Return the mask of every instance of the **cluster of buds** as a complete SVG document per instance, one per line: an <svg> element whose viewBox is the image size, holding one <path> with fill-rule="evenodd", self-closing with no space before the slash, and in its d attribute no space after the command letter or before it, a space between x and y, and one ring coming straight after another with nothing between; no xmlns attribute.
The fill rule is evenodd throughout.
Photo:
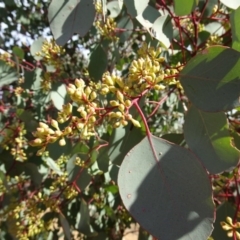
<svg viewBox="0 0 240 240"><path fill-rule="evenodd" d="M50 42L46 40L47 41L44 41L42 46L41 51L35 53L36 56L38 56L42 57L42 61L47 65L49 65L53 66L57 69L61 69L63 65L60 57L64 55L65 51L62 47L57 45L54 40L53 38Z"/></svg>
<svg viewBox="0 0 240 240"><path fill-rule="evenodd" d="M236 230L239 229L240 229L240 222L233 223L232 218L228 217L226 218L226 222L222 222L220 223L223 229L223 230L227 231L227 236L231 238L232 238L235 233L236 239L240 239L240 233Z"/></svg>
<svg viewBox="0 0 240 240"><path fill-rule="evenodd" d="M217 35L211 35L207 41L206 46L207 47L215 45L222 45L223 38Z"/></svg>
<svg viewBox="0 0 240 240"><path fill-rule="evenodd" d="M104 22L102 19L101 21L99 20L95 22L95 25L99 32L101 36L102 36L107 39L114 41L117 41L118 39L118 37L116 35L116 29L117 25L113 18L109 17L107 17Z"/></svg>
<svg viewBox="0 0 240 240"><path fill-rule="evenodd" d="M121 126L125 126L130 122L136 127L141 127L140 122L133 118L129 111L134 103L133 100L141 97L143 93L152 89L159 90L163 90L167 86L172 84L181 85L174 76L179 72L180 66L173 69L165 69L163 62L166 60L160 56L162 49L155 49L144 44L138 52L139 58L131 63L129 70L129 74L126 79L107 72L103 73L102 81L98 83L91 82L87 85L83 79L76 79L74 84L68 84L67 91L71 99L71 103L67 103L58 114L57 120L51 120L51 126L56 130L54 130L44 123L40 123L39 126L34 134L35 138L29 145L42 147L38 152L40 156L45 150L47 145L55 142L59 140L59 144L62 146L66 144L65 139L67 137L75 138L85 140L89 140L92 136L96 136L97 132L97 127L104 122L113 128L117 128ZM58 124L66 123L69 125L60 131ZM73 108L77 110L77 114L73 112Z"/></svg>
<svg viewBox="0 0 240 240"><path fill-rule="evenodd" d="M7 150L11 149L10 150L11 154L14 158L15 160L20 161L22 162L26 160L27 158L25 151L25 147L27 146L27 140L25 136L26 132L24 123L21 122L21 123L18 122L13 124L6 129L4 133L5 135L4 139L1 143L2 147Z"/></svg>
<svg viewBox="0 0 240 240"><path fill-rule="evenodd" d="M180 25L188 32L190 36L193 36L195 33L195 27L193 22L192 19L188 18L184 18L180 20ZM197 27L197 29L198 33L204 31L205 27L204 24L198 23L196 27Z"/></svg>
<svg viewBox="0 0 240 240"><path fill-rule="evenodd" d="M37 152L37 155L41 155L45 152L47 144L53 143L59 140L59 144L60 146L64 146L66 143L64 137L72 132L72 130L69 126L67 127L62 131L59 129L58 123L56 120L52 119L51 122L52 127L56 129L54 130L51 128L46 124L42 122L40 122L36 132L33 133L35 139L29 142L30 145L33 146L37 146L42 148Z"/></svg>
<svg viewBox="0 0 240 240"><path fill-rule="evenodd" d="M98 106L97 101L97 94L93 86L86 86L84 81L81 79L76 79L75 81L75 85L71 84L67 87L67 91L70 96L72 100L77 106L77 113L78 111L80 116L72 116L71 121L71 125L74 130L78 130L80 133L80 137L83 139L89 139L90 137L95 135L95 126ZM61 118L62 116L62 111L60 114ZM58 120L60 120L59 117Z"/></svg>
<svg viewBox="0 0 240 240"><path fill-rule="evenodd" d="M42 78L40 84L41 88L43 92L48 93L50 90L52 86L52 78L51 73L47 72L45 72L42 76Z"/></svg>
<svg viewBox="0 0 240 240"><path fill-rule="evenodd" d="M103 17L105 14L103 10L102 4L100 2L96 2L95 7L96 11L98 15L97 22L96 20L95 25L99 32L101 36L102 36L107 39L114 41L118 41L118 37L116 35L116 29L117 25L113 18L112 18L108 16Z"/></svg>
<svg viewBox="0 0 240 240"><path fill-rule="evenodd" d="M16 65L14 61L11 60L11 55L9 53L5 52L1 54L0 55L0 60L4 61L8 65L12 67L14 67Z"/></svg>

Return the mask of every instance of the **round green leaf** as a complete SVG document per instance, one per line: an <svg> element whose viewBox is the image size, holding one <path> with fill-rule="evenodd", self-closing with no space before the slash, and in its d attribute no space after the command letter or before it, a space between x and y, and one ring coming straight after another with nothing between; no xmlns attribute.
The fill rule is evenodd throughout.
<svg viewBox="0 0 240 240"><path fill-rule="evenodd" d="M162 139L153 136L146 137L126 155L119 171L118 180L119 189L121 197L126 208L145 230L158 239L165 240L171 240L176 239L181 240L206 239L211 233L213 228L214 214L214 207L212 199L212 190L210 181L206 172L201 164L191 152L181 147L169 143ZM166 231L170 226L172 231Z"/></svg>
<svg viewBox="0 0 240 240"><path fill-rule="evenodd" d="M240 1L238 0L230 0L232 1L226 0L220 0L220 2L221 2L226 6L229 8L233 9L237 9L240 5Z"/></svg>
<svg viewBox="0 0 240 240"><path fill-rule="evenodd" d="M48 16L50 27L57 44L64 45L71 38L74 33L78 33L82 38L86 34L92 25L95 17L95 9L94 5L93 0L67 0L69 1L61 0L53 0L49 6L48 12Z"/></svg>
<svg viewBox="0 0 240 240"><path fill-rule="evenodd" d="M198 108L204 111L225 111L240 106L239 96L240 92L240 53L232 49L219 46L215 46L206 49L201 52L195 57L191 59L180 73L180 81L189 100Z"/></svg>
<svg viewBox="0 0 240 240"><path fill-rule="evenodd" d="M215 174L222 172L231 168L235 167L239 160L239 154L238 150L231 145L231 140L228 128L227 121L225 114L221 112L217 113L209 113L201 111L192 106L188 111L185 119L184 130L185 139L189 147L200 160L210 173Z"/></svg>
<svg viewBox="0 0 240 240"><path fill-rule="evenodd" d="M12 50L13 52L19 59L23 59L25 54L23 50L24 49L19 48L21 47L15 46L14 46Z"/></svg>
<svg viewBox="0 0 240 240"><path fill-rule="evenodd" d="M42 49L43 42L47 41L46 40L45 38L41 37L39 38L33 42L30 48L31 55L38 61L42 59L42 56L37 56L36 53L41 51Z"/></svg>
<svg viewBox="0 0 240 240"><path fill-rule="evenodd" d="M120 13L122 9L123 4L121 3L120 5L118 1L110 1L112 2L108 2L107 5L107 9L109 10L110 14L109 16L113 18L116 18Z"/></svg>
<svg viewBox="0 0 240 240"><path fill-rule="evenodd" d="M174 11L176 15L180 16L189 15L196 7L198 3L198 0L184 0L178 1L180 0L174 0Z"/></svg>
<svg viewBox="0 0 240 240"><path fill-rule="evenodd" d="M124 0L124 4L126 5L128 13L133 17L135 17L142 13L144 10L148 5L149 0Z"/></svg>

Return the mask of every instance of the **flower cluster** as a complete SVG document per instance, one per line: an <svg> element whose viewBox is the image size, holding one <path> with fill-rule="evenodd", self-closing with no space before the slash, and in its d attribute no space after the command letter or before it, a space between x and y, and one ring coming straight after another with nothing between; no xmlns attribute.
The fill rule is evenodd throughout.
<svg viewBox="0 0 240 240"><path fill-rule="evenodd" d="M104 122L109 126L116 128L121 126L125 126L130 122L136 127L141 127L140 122L132 117L129 111L133 104L135 98L137 101L142 95L153 89L158 91L165 89L166 86L174 84L181 88L179 81L175 77L179 71L180 67L173 69L166 69L164 65L165 59L161 56L161 49L155 49L144 44L138 51L139 58L135 60L130 64L128 77L124 78L108 72L103 73L102 81L98 83L90 82L88 84L82 79L76 79L74 84L68 84L67 88L67 92L72 101L62 106L62 110L58 114L57 120L52 119L50 123L52 128L45 123L40 123L34 135L35 139L29 145L41 147L37 154L42 155L45 151L47 145L58 141L61 146L66 144L65 138L88 140L93 136L97 136L97 128ZM67 124L67 127L61 129L60 124Z"/></svg>
<svg viewBox="0 0 240 240"><path fill-rule="evenodd" d="M20 122L21 123L17 122L9 126L5 129L4 134L5 136L1 144L2 147L7 150L10 150L11 154L14 158L16 160L21 162L26 160L27 159L25 151L25 149L27 145L27 140L25 136L26 132L24 123Z"/></svg>
<svg viewBox="0 0 240 240"><path fill-rule="evenodd" d="M221 37L217 35L211 35L207 41L206 46L207 47L215 45L222 45L222 41L223 41L222 37Z"/></svg>
<svg viewBox="0 0 240 240"><path fill-rule="evenodd" d="M33 146L41 146L41 148L37 153L37 155L42 155L45 151L48 144L53 143L59 140L59 144L60 146L64 146L66 143L64 137L65 136L72 132L72 130L70 127L66 127L62 132L59 128L58 123L56 120L52 119L51 122L51 126L56 129L54 130L51 128L45 123L41 122L40 121L39 126L37 129L33 134L35 138L35 139L29 142L30 145Z"/></svg>
<svg viewBox="0 0 240 240"><path fill-rule="evenodd" d="M61 69L62 68L62 64L61 57L62 56L64 55L65 51L62 47L58 46L54 40L53 38L50 42L46 40L46 41L43 42L42 46L41 51L35 53L36 56L40 56L41 57L44 64L53 66L57 69Z"/></svg>
<svg viewBox="0 0 240 240"><path fill-rule="evenodd" d="M101 36L102 36L107 39L114 41L118 41L118 37L116 35L116 29L117 25L113 18L112 18L108 16L103 17L104 14L103 9L101 3L97 2L95 5L96 12L98 13L98 17L96 23L95 21L95 25L99 32Z"/></svg>
<svg viewBox="0 0 240 240"><path fill-rule="evenodd" d="M238 230L236 229L240 229L240 222L234 223L233 224L232 218L228 217L226 218L226 222L221 222L221 225L224 230L227 231L227 236L232 238L235 232L236 238L236 239L240 240L240 233L236 231Z"/></svg>

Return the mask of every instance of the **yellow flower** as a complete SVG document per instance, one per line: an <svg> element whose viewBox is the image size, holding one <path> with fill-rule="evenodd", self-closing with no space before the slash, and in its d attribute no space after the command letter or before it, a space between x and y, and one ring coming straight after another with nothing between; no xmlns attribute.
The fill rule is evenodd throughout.
<svg viewBox="0 0 240 240"><path fill-rule="evenodd" d="M221 225L224 230L227 231L227 236L229 237L233 237L234 234L234 232L238 240L240 240L240 233L236 231L239 227L240 229L240 222L233 223L232 220L232 218L228 217L226 218L226 222L220 222Z"/></svg>

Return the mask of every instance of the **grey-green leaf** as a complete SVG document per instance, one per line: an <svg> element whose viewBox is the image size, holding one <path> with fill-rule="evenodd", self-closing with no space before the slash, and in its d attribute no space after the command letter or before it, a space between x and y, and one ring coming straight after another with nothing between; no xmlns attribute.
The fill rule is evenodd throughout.
<svg viewBox="0 0 240 240"><path fill-rule="evenodd" d="M43 56L36 54L42 50L42 46L44 42L45 40L46 42L46 39L42 37L39 38L33 42L30 48L31 55L38 61L42 59L42 57Z"/></svg>
<svg viewBox="0 0 240 240"><path fill-rule="evenodd" d="M90 77L92 77L95 81L99 81L102 77L102 76L105 71L107 67L107 55L101 45L98 45L94 50L91 55L90 58L90 62L88 68L89 73Z"/></svg>
<svg viewBox="0 0 240 240"><path fill-rule="evenodd" d="M210 173L215 174L219 173L234 167L238 163L239 159L239 153L237 149L232 146L226 117L223 112L215 113L209 113L198 110L196 107L192 106L189 109L185 119L184 130L185 139L189 147L200 160Z"/></svg>
<svg viewBox="0 0 240 240"><path fill-rule="evenodd" d="M116 18L120 13L122 9L123 4L118 4L120 3L116 0L112 1L107 3L107 9L109 10L110 14L109 16L113 18Z"/></svg>
<svg viewBox="0 0 240 240"><path fill-rule="evenodd" d="M2 87L4 85L8 85L18 80L18 78L16 70L12 67L8 65L5 61L0 60L0 87Z"/></svg>
<svg viewBox="0 0 240 240"><path fill-rule="evenodd" d="M82 37L86 35L93 23L95 16L95 9L93 0L67 0L69 1L61 0L53 0L49 6L48 12L48 16L50 27L57 44L60 45L64 45L71 38L74 33L78 33Z"/></svg>
<svg viewBox="0 0 240 240"><path fill-rule="evenodd" d="M232 36L232 48L236 50L240 51L240 31L239 27L240 21L240 7L234 11L233 10L231 14L230 15L231 28Z"/></svg>
<svg viewBox="0 0 240 240"><path fill-rule="evenodd" d="M129 39L132 34L134 26L133 25L132 19L128 16L124 16L124 17L120 19L117 25L117 28L122 29L124 29L124 31L120 31L117 35L119 38L119 42L123 43Z"/></svg>
<svg viewBox="0 0 240 240"><path fill-rule="evenodd" d="M198 3L198 0L184 0L178 1L180 0L174 0L174 11L176 15L181 16L187 15L191 13L196 7Z"/></svg>
<svg viewBox="0 0 240 240"><path fill-rule="evenodd" d="M139 15L135 18L141 23L141 25L145 28L150 32L150 28L152 28L153 24L157 18L161 16L159 11L151 6L147 6L143 12L141 12L143 13Z"/></svg>
<svg viewBox="0 0 240 240"><path fill-rule="evenodd" d="M63 175L63 173L59 166L52 158L48 157L45 159L46 164L48 165L50 169L54 171L55 173L59 175Z"/></svg>
<svg viewBox="0 0 240 240"><path fill-rule="evenodd" d="M213 229L214 213L214 205L212 199L212 192L211 183L206 172L196 157L188 150L178 146L169 143L162 139L150 135L146 137L126 155L119 171L118 180L119 189L121 197L125 206L131 214L145 230L158 239L165 240L171 240L176 239L180 240L207 239L210 235ZM166 231L170 226L172 231Z"/></svg>
<svg viewBox="0 0 240 240"><path fill-rule="evenodd" d="M232 1L226 0L220 0L220 2L221 2L226 6L229 8L233 9L237 9L240 5L240 1L236 0L230 0Z"/></svg>
<svg viewBox="0 0 240 240"><path fill-rule="evenodd" d="M142 13L144 10L148 5L149 0L124 0L124 4L126 5L128 13L133 17L135 17Z"/></svg>
<svg viewBox="0 0 240 240"><path fill-rule="evenodd" d="M152 29L154 37L158 40L159 40L163 47L167 48L171 45L171 41L173 37L173 29L171 21L171 19L167 14L166 16L162 16L157 18L154 23Z"/></svg>
<svg viewBox="0 0 240 240"><path fill-rule="evenodd" d="M240 106L239 95L240 97L240 53L233 49L220 46L213 46L202 51L195 57L190 60L183 69L180 74L180 81L189 100L198 108L204 111L209 111L213 112L218 111L225 111Z"/></svg>

